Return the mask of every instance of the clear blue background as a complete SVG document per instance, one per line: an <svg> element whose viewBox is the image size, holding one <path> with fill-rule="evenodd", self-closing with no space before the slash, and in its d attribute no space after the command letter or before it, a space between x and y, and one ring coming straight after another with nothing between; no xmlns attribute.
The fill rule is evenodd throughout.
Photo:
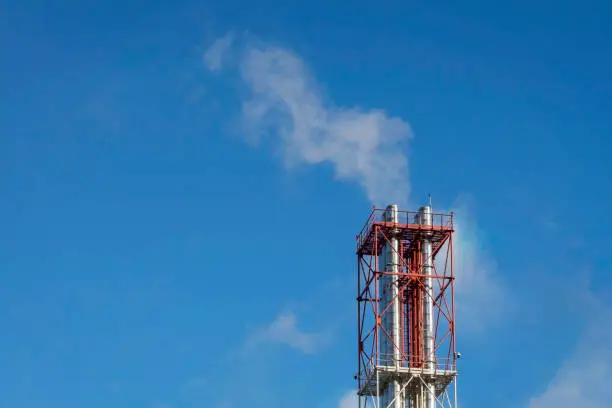
<svg viewBox="0 0 612 408"><path fill-rule="evenodd" d="M611 8L604 1L428 2L294 2L98 1L0 1L0 406L7 407L197 407L244 399L254 406L333 406L352 385L356 364L354 314L354 237L370 209L358 185L335 182L328 166L305 168L288 174L267 147L254 149L227 130L239 107L236 94L205 72L201 57L208 44L231 29L243 30L288 47L302 56L336 104L383 109L410 122L416 134L409 151L413 199L432 193L435 201L449 207L459 195L468 196L488 249L519 312L501 318L489 332L465 340L460 397L465 406L524 406L528 398L541 393L570 352L588 318L578 308L585 285L601 297L612 289L609 252L612 107ZM334 327L331 345L313 356L285 347L262 348L245 358L234 356L253 328L267 324L285 309L296 310L301 331Z"/></svg>

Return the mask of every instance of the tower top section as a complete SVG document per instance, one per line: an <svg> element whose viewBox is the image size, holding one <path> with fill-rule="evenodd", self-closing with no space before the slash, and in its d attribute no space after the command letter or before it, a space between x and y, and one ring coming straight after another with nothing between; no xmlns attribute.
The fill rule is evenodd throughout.
<svg viewBox="0 0 612 408"><path fill-rule="evenodd" d="M423 206L417 211L411 211L399 210L397 205L391 204L385 209L377 208L373 208L365 224L357 236L357 251L363 255L373 255L375 243L381 244L385 241L376 236L392 229L399 230L400 235L399 239L405 241L412 241L427 233L428 237L434 245L439 244L447 238L448 234L454 232L453 220L454 216L453 212L447 213L434 213L430 205Z"/></svg>
<svg viewBox="0 0 612 408"><path fill-rule="evenodd" d="M356 375L360 407L393 408L456 408L456 366L453 252L453 213L438 213L433 210L430 196L428 202L416 211L401 210L395 204L373 209L357 237L357 272L358 370Z"/></svg>

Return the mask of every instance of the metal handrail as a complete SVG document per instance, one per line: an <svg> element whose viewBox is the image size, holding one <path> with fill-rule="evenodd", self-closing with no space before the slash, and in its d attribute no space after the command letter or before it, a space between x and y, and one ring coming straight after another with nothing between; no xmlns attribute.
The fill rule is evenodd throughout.
<svg viewBox="0 0 612 408"><path fill-rule="evenodd" d="M357 236L357 244L359 248L363 244L364 238L369 232L372 225L376 222L384 222L383 215L387 210L378 208L374 208L371 212L366 222ZM433 213L431 214L433 226L453 228L453 220L454 216L453 211L449 213ZM414 217L421 213L417 211L413 211L397 210L399 224L414 224Z"/></svg>
<svg viewBox="0 0 612 408"><path fill-rule="evenodd" d="M395 366L395 362L399 362L399 367L410 367L409 362L413 356L416 360L422 358L419 356L414 356L408 355L407 358L398 359L394 359L392 354L389 354L387 359L385 354L380 354L380 361L378 365L374 364L373 360L369 359L367 366L364 371L366 371L366 374L375 373L376 367L385 366ZM445 371L449 370L454 371L456 367L456 359L447 357L443 358L435 357L434 365L433 369ZM430 369L424 365L427 363L421 363L422 367L413 367L424 370L428 370Z"/></svg>

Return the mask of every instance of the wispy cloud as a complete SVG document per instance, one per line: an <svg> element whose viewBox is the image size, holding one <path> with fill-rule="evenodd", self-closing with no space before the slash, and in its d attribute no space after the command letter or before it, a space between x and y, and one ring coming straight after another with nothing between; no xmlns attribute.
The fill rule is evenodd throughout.
<svg viewBox="0 0 612 408"><path fill-rule="evenodd" d="M330 335L326 332L308 332L301 330L298 326L297 319L294 314L289 312L280 314L270 323L262 327L255 329L249 336L246 343L246 348L250 350L255 347L268 344L285 345L307 354L314 354L330 342Z"/></svg>
<svg viewBox="0 0 612 408"><path fill-rule="evenodd" d="M237 74L248 91L242 102L242 119L249 134L258 140L264 135L273 139L281 149L282 156L288 168L300 163L314 164L331 163L338 179L357 181L364 189L370 201L378 206L394 202L404 206L409 202L410 187L406 152L407 142L411 137L410 125L402 119L391 117L381 110L369 110L339 107L322 94L319 84L300 57L288 49L249 39L238 41L236 36L231 33L216 40L204 55L208 68L214 71L224 69ZM507 303L494 259L483 247L475 220L469 213L469 206L461 202L455 206L458 227L456 235L457 309L461 318L462 328L467 331L478 331L495 319Z"/></svg>
<svg viewBox="0 0 612 408"><path fill-rule="evenodd" d="M312 164L327 163L333 165L337 179L357 181L364 189L369 199L378 206L392 201L403 204L407 202L410 191L408 176L408 161L405 153L406 143L411 136L410 126L400 118L391 117L382 110L339 107L323 95L316 79L299 56L287 49L249 40L242 46L230 47L232 34L215 41L205 53L206 66L212 70L221 69L223 57L230 56L229 60L236 60L239 75L249 91L249 96L243 100L242 111L245 127L256 141L264 134L279 141L283 158L287 168L301 163Z"/></svg>
<svg viewBox="0 0 612 408"><path fill-rule="evenodd" d="M461 198L454 204L455 222L455 233L453 239L456 282L456 305L461 331L476 334L480 333L488 326L496 322L509 305L509 300L494 258L488 251L482 239L483 234L480 230L471 212L470 206L465 198Z"/></svg>
<svg viewBox="0 0 612 408"><path fill-rule="evenodd" d="M251 136L258 139L264 135L273 139L280 148L284 162L289 167L302 163L313 164L332 163L338 179L356 181L363 187L370 201L378 206L392 201L404 206L409 202L410 187L406 149L411 133L408 123L401 119L391 117L381 110L369 110L339 107L322 94L319 84L302 59L290 50L257 41L245 40L238 43L235 36L230 33L214 42L205 55L206 66L213 71L225 69L237 75L248 91L242 102L242 119ZM483 246L475 220L469 212L469 206L461 202L454 206L457 214L457 232L455 238L455 261L457 277L457 308L463 331L479 332L498 317L503 308L508 305L494 259ZM295 329L294 315L280 316L266 333L269 338L285 338L284 342L296 348L308 349L311 338ZM283 336L271 330L281 331L281 324L285 331Z"/></svg>
<svg viewBox="0 0 612 408"><path fill-rule="evenodd" d="M207 50L204 55L204 63L207 68L212 71L218 71L222 68L224 60L226 56L229 49L230 49L234 39L233 33L228 33L228 34L215 40L212 44Z"/></svg>
<svg viewBox="0 0 612 408"><path fill-rule="evenodd" d="M612 325L612 311L606 310L592 315L593 319L590 326L579 340L572 355L565 361L543 393L529 401L528 408L571 408L575 407L588 408L605 408L610 407L612 400L612 388L610 384L612 380Z"/></svg>
<svg viewBox="0 0 612 408"><path fill-rule="evenodd" d="M341 398L338 404L338 408L356 408L359 406L358 401L358 399L355 391L349 391Z"/></svg>

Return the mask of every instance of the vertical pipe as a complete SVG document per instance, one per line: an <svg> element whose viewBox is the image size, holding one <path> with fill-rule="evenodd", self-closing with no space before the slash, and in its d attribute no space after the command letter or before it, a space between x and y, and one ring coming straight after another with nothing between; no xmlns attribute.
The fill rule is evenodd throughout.
<svg viewBox="0 0 612 408"><path fill-rule="evenodd" d="M392 232L390 250L390 271L393 273L391 283L393 304L392 308L393 312L392 316L393 320L393 359L396 370L399 370L401 359L401 352L400 347L402 334L400 330L400 308L399 285L399 268L400 264L399 255L399 242L398 235L399 231L393 230ZM394 407L399 408L403 408L404 404L401 395L401 383L397 380L393 380L393 389ZM399 223L398 205L392 205L391 210L393 223Z"/></svg>
<svg viewBox="0 0 612 408"><path fill-rule="evenodd" d="M454 382L454 408L458 408L457 388L457 375L455 375Z"/></svg>
<svg viewBox="0 0 612 408"><path fill-rule="evenodd" d="M380 370L376 369L376 389L377 387L376 396L377 394L376 401L376 407L379 408L380 408L381 395L380 394L380 384L379 371Z"/></svg>
<svg viewBox="0 0 612 408"><path fill-rule="evenodd" d="M375 324L376 328L374 332L375 352L375 361L373 362L376 375L376 407L380 407L380 383L378 367L380 363L380 337L379 335L380 329L378 321L380 316L379 307L379 277L378 273L379 269L378 238L378 227L375 225L374 244L374 276L372 282L369 284L374 284L375 298L375 314L376 320Z"/></svg>
<svg viewBox="0 0 612 408"><path fill-rule="evenodd" d="M398 282L399 262L399 241L396 229L387 229L389 236L383 252L384 257L385 271L390 273L384 275L383 286L385 288L383 296L385 307L390 304L390 308L386 311L385 327L392 340L386 339L384 350L380 350L385 356L387 366L392 366L396 369L399 369L401 358L401 351L399 347L401 343L400 316L400 303ZM392 408L403 408L405 404L401 396L401 385L399 380L395 378L388 382L383 393L383 397L382 402L385 407L393 400ZM388 205L384 215L385 222L396 224L399 222L398 211L398 205Z"/></svg>
<svg viewBox="0 0 612 408"><path fill-rule="evenodd" d="M380 349L380 329L379 325L378 320L380 316L379 305L379 277L378 273L379 269L378 250L378 228L379 227L375 226L374 235L374 265L373 278L370 284L374 284L374 290L375 294L374 298L375 306L375 328L374 334L375 360L373 363L376 368L380 363L380 355L379 357Z"/></svg>
<svg viewBox="0 0 612 408"><path fill-rule="evenodd" d="M389 250L389 266L388 270L394 274L391 277L391 293L393 305L392 321L393 353L393 358L396 369L399 368L401 357L401 353L399 347L401 342L400 323L400 310L399 287L398 281L399 279L399 241L397 237L397 231L393 230L391 236ZM397 205L392 205L390 209L392 222L397 223L398 221L398 209Z"/></svg>
<svg viewBox="0 0 612 408"><path fill-rule="evenodd" d="M434 342L434 325L433 302L433 267L431 231L424 230L423 234L422 245L422 273L424 275L424 282L425 292L423 298L424 321L423 322L423 348L425 360L425 368L430 369L435 369ZM431 206L427 205L419 208L419 220L422 225L430 227L433 223L432 210ZM433 384L429 384L426 399L426 408L435 408L435 392Z"/></svg>

